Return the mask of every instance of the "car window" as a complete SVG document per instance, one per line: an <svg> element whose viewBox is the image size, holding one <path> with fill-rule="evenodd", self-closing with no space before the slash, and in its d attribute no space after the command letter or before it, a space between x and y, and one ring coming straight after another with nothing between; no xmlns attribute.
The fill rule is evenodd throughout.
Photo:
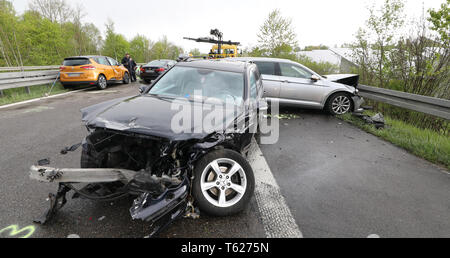
<svg viewBox="0 0 450 258"><path fill-rule="evenodd" d="M255 63L258 67L259 70L261 74L271 75L275 75L275 63L273 62L255 62Z"/></svg>
<svg viewBox="0 0 450 258"><path fill-rule="evenodd" d="M118 64L118 63L115 59L108 57L107 56L109 63L113 66L117 66Z"/></svg>
<svg viewBox="0 0 450 258"><path fill-rule="evenodd" d="M63 61L63 66L77 66L89 64L91 63L88 58L68 58Z"/></svg>
<svg viewBox="0 0 450 258"><path fill-rule="evenodd" d="M230 102L238 105L242 103L244 91L244 77L242 73L229 72L198 68L176 66L155 83L149 92L149 94L160 95L177 98L208 100L210 98L214 98L226 102Z"/></svg>
<svg viewBox="0 0 450 258"><path fill-rule="evenodd" d="M309 72L298 66L294 64L286 63L280 63L280 67L281 73L282 76L291 77L308 79L311 78L312 74L312 73Z"/></svg>
<svg viewBox="0 0 450 258"><path fill-rule="evenodd" d="M94 59L98 64L105 65L110 65L105 57L96 57L98 58L94 58Z"/></svg>
<svg viewBox="0 0 450 258"><path fill-rule="evenodd" d="M159 60L155 60L150 62L145 66L161 67L163 67L167 65L168 63L168 61Z"/></svg>
<svg viewBox="0 0 450 258"><path fill-rule="evenodd" d="M250 74L250 98L255 99L257 98L257 87L258 77L255 71L253 70Z"/></svg>

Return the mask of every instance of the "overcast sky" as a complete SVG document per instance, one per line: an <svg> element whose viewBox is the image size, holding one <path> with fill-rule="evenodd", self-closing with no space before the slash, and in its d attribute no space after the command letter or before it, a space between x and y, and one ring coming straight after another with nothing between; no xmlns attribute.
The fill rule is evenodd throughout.
<svg viewBox="0 0 450 258"><path fill-rule="evenodd" d="M106 20L110 17L115 23L116 32L123 34L129 39L139 33L155 41L165 35L173 42L181 46L186 50L197 48L206 53L210 48L209 44L199 43L183 40L183 37L198 37L209 36L210 29L217 28L224 33L224 40L240 41L243 47L257 45L257 32L272 9L279 8L283 16L292 18L300 46L324 44L330 46L352 43L356 30L363 25L368 16L367 7L374 3L381 4L382 0L238 0L217 1L205 0L72 0L66 0L72 4L78 3L83 6L87 14L84 21L93 23L104 33ZM437 8L446 0L406 0L406 12L410 17L415 16L419 17L422 13L422 9ZM12 0L16 11L20 13L27 9L29 0Z"/></svg>

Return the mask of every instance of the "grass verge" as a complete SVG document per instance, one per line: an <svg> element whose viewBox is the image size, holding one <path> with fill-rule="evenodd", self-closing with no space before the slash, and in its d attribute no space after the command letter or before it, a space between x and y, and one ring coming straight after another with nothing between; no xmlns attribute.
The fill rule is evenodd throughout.
<svg viewBox="0 0 450 258"><path fill-rule="evenodd" d="M50 92L51 85L40 85L36 86L30 86L30 94L27 93L25 88L18 88L3 90L3 97L0 97L0 106L23 101L38 98L44 97L46 93ZM64 89L60 83L56 83L50 95L54 95L62 93L68 92L69 90Z"/></svg>
<svg viewBox="0 0 450 258"><path fill-rule="evenodd" d="M367 124L361 119L350 114L348 114L337 117L356 126L374 135L382 138L418 156L436 164L442 165L450 170L450 137L428 129L421 129L401 121L385 117L387 128L378 130L372 124ZM365 112L369 115L372 115L372 112Z"/></svg>

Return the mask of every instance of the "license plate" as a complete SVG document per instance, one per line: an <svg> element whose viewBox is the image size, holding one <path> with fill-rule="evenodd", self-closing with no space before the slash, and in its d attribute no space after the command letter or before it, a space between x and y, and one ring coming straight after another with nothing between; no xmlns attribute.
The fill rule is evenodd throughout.
<svg viewBox="0 0 450 258"><path fill-rule="evenodd" d="M147 72L150 73L155 73L153 70L149 69L147 69Z"/></svg>
<svg viewBox="0 0 450 258"><path fill-rule="evenodd" d="M78 73L71 73L66 75L68 75L68 77L78 77L82 74Z"/></svg>

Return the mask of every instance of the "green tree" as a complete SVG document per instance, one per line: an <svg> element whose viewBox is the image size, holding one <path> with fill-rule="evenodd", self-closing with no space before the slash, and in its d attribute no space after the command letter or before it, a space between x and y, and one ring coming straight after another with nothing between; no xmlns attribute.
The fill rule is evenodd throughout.
<svg viewBox="0 0 450 258"><path fill-rule="evenodd" d="M114 23L110 20L109 20L106 25L106 36L102 50L103 55L115 58L117 60L128 52L129 52L130 46L129 42L128 42L124 36L120 34L116 34L114 30Z"/></svg>
<svg viewBox="0 0 450 258"><path fill-rule="evenodd" d="M257 33L258 41L258 51L262 52L264 56L265 55L274 57L284 53L290 53L296 47L297 43L297 36L292 25L292 19L283 17L278 9L276 9L270 13L268 17L260 28L258 35Z"/></svg>
<svg viewBox="0 0 450 258"><path fill-rule="evenodd" d="M195 48L191 50L190 53L191 54L194 56L201 56L201 53L199 49L197 48Z"/></svg>
<svg viewBox="0 0 450 258"><path fill-rule="evenodd" d="M449 15L450 7L450 0L447 0L446 3L442 4L440 9L436 10L431 9L428 11L430 16L428 20L432 23L432 27L431 29L439 33L440 36L443 44L447 47L449 46L450 28L450 13Z"/></svg>
<svg viewBox="0 0 450 258"><path fill-rule="evenodd" d="M170 42L168 40L167 36L163 36L159 41L154 44L151 50L151 55L152 59L177 59L179 55L179 54L183 52L182 48L177 46Z"/></svg>
<svg viewBox="0 0 450 258"><path fill-rule="evenodd" d="M22 20L18 26L18 30L22 31L20 38L21 55L23 59L23 64L28 65L51 65L60 64L63 58L73 53L73 47L65 36L59 24L52 22L48 19L42 17L39 13L32 11L28 11L23 15Z"/></svg>
<svg viewBox="0 0 450 258"><path fill-rule="evenodd" d="M380 87L384 87L388 84L391 73L391 65L389 57L389 52L394 48L395 42L394 36L398 34L398 31L404 23L404 0L384 0L383 4L378 10L373 6L369 9L370 15L366 23L366 28L358 31L354 54L363 67L367 67L375 72L375 75Z"/></svg>
<svg viewBox="0 0 450 258"><path fill-rule="evenodd" d="M17 19L15 11L11 2L4 0L0 0L0 66L12 66L19 65L20 63L15 42L13 35L15 31L14 29L17 25Z"/></svg>
<svg viewBox="0 0 450 258"><path fill-rule="evenodd" d="M151 52L150 52L152 44L151 40L146 37L141 35L136 35L130 42L130 54L134 59L136 62L141 63L145 63L150 61L151 56Z"/></svg>

